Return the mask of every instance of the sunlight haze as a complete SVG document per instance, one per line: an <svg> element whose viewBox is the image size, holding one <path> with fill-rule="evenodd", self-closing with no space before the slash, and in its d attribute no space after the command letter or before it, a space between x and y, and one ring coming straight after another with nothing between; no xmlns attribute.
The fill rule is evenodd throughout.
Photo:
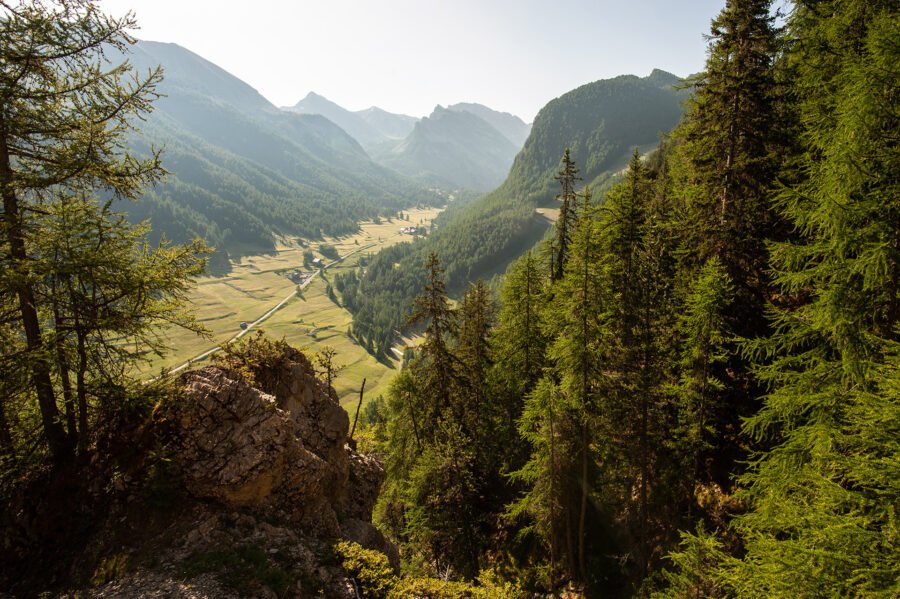
<svg viewBox="0 0 900 599"><path fill-rule="evenodd" d="M547 101L582 84L622 74L646 75L655 67L683 76L702 70L707 45L703 36L722 3L716 0L619 2L557 1L416 0L300 2L268 0L245 2L150 0L103 0L101 7L116 16L133 9L141 29L134 33L141 39L178 43L246 81L277 106L292 106L312 90L349 109L360 110L374 105L389 111L418 116L428 115L436 105L475 101L517 115L529 122Z"/></svg>

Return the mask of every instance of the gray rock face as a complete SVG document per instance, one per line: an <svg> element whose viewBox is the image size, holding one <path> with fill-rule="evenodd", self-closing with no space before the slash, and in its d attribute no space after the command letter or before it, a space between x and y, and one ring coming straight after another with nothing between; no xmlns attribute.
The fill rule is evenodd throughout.
<svg viewBox="0 0 900 599"><path fill-rule="evenodd" d="M228 506L255 510L262 515L292 522L304 533L320 537L345 537L344 528L353 532L352 539L377 549L390 550L389 545L371 524L371 512L384 477L383 467L373 458L359 454L346 446L349 418L339 404L333 389L327 389L315 376L311 365L303 354L288 347L283 358L254 377L260 389L249 386L237 372L216 365L185 373L180 379L184 396L168 405L158 419L173 440L172 446L187 492L199 498L216 500Z"/></svg>

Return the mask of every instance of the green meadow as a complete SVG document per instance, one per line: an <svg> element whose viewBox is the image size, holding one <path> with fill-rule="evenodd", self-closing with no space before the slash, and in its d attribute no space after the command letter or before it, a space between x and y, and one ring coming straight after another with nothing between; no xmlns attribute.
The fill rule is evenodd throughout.
<svg viewBox="0 0 900 599"><path fill-rule="evenodd" d="M353 318L349 312L329 298L326 292L327 285L339 271L357 267L359 258L412 237L400 233L401 228L416 225L428 225L440 211L439 207L404 210L409 219L362 223L360 231L355 235L321 240L281 239L274 253L244 257L232 264L231 272L227 276L201 278L191 295L191 306L197 317L209 331L208 337L177 329L168 329L161 332L171 349L163 357L151 356L141 370L150 376L177 368L187 362L200 365L208 362L209 358L195 359L211 349L228 342L241 332L241 322L253 323L285 299L291 297L281 308L253 328L275 338L283 338L311 356L326 346L334 348L337 353L335 363L342 368L333 384L343 405L350 411L354 410L362 380L366 378L365 401L384 392L400 365L399 355L386 362L379 362L347 334ZM297 294L298 285L287 276L294 271L312 272L312 268L303 267L303 254L307 249L327 263L332 262L317 249L324 244L335 246L338 254L346 258L325 268L324 280L318 272ZM416 340L405 338L404 345Z"/></svg>

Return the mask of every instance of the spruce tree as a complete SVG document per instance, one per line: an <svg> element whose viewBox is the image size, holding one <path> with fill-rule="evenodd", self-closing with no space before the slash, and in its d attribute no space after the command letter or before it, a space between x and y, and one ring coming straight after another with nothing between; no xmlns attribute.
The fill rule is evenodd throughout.
<svg viewBox="0 0 900 599"><path fill-rule="evenodd" d="M679 139L676 162L687 159L687 167L676 169L676 191L687 204L682 224L687 267L695 273L712 255L719 258L735 285L735 323L738 334L753 338L766 332L762 310L768 289L766 240L780 238L782 226L771 204L769 190L775 183L779 160L783 153L785 121L781 106L781 88L776 77L777 35L770 12L771 0L728 0L724 9L712 22L706 70L695 82L695 92L684 120L675 134Z"/></svg>
<svg viewBox="0 0 900 599"><path fill-rule="evenodd" d="M556 179L560 184L561 189L557 197L560 202L559 214L556 222L555 235L552 245L551 270L551 277L553 281L562 279L576 222L577 196L575 188L576 181L581 180L574 162L571 158L568 147L564 153L562 160L562 168L557 174Z"/></svg>

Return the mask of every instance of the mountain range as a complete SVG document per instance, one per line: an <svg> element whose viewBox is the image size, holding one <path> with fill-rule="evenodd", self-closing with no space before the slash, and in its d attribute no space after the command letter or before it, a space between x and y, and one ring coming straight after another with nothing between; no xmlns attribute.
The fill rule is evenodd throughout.
<svg viewBox="0 0 900 599"><path fill-rule="evenodd" d="M370 149L386 142L401 140L409 134L418 119L410 116L391 113L376 107L357 112L350 111L311 91L307 96L293 106L284 108L285 111L301 114L323 116L338 126L355 139L365 148Z"/></svg>
<svg viewBox="0 0 900 599"><path fill-rule="evenodd" d="M141 203L122 205L132 219L151 219L155 235L181 242L201 235L219 250L214 260L221 266L236 254L271 250L278 233L314 238L355 232L360 220L393 213L412 205L443 201L424 186L485 191L498 187L479 201L450 209L432 238L420 246L440 249L453 286L502 266L495 256L513 255L541 235L547 223L535 215L534 207L553 200L554 176L563 149L569 147L586 181L601 185L623 167L632 146L647 147L677 122L686 92L676 89L679 78L659 70L644 78L628 76L587 84L550 102L539 112L533 127L512 116L474 103L437 107L431 115L420 120L375 108L352 113L312 92L290 111L275 107L250 86L205 59L177 45L140 41L128 57L140 73L161 64L166 75L158 90L162 95L131 144L136 152L147 154L152 147L165 146L164 164L171 175L145 195ZM517 154L517 144L530 131L523 148ZM368 139L368 151L354 135Z"/></svg>
<svg viewBox="0 0 900 599"><path fill-rule="evenodd" d="M444 108L438 105L429 116L422 119L388 112L376 107L356 112L348 110L320 95L312 92L293 106L284 109L290 112L321 115L336 124L359 142L376 162L430 186L453 189L461 188L479 192L489 191L504 181L515 156L530 132L530 126L516 116L474 103L458 103Z"/></svg>
<svg viewBox="0 0 900 599"><path fill-rule="evenodd" d="M372 155L376 161L416 180L444 188L463 188L482 192L492 190L505 178L519 148L486 121L470 112L461 110L451 110L438 106L429 116L417 122L409 136L388 151Z"/></svg>
<svg viewBox="0 0 900 599"><path fill-rule="evenodd" d="M154 146L165 146L163 164L170 174L166 180L145 194L142 202L122 205L132 219L151 219L154 233L180 242L201 235L219 250L215 260L222 266L229 254L264 251L274 248L274 235L280 233L316 238L324 234L338 235L355 231L359 221L421 203L434 203L441 200L420 185L372 161L358 142L324 116L287 113L271 104L253 88L203 58L175 44L140 41L127 57L139 73L161 64L165 76L157 90L162 94L131 143L135 151L146 154ZM122 59L110 54L111 63Z"/></svg>

